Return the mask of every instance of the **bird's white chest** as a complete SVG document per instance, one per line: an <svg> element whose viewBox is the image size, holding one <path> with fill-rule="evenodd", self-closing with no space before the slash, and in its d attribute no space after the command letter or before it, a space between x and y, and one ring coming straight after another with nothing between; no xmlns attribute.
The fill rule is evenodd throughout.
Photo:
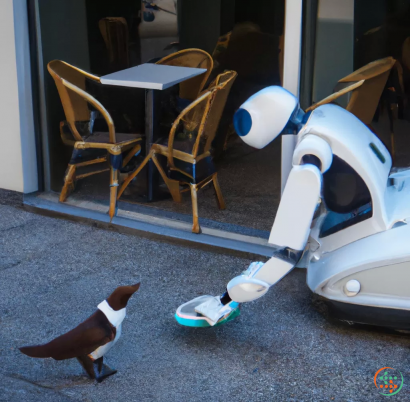
<svg viewBox="0 0 410 402"><path fill-rule="evenodd" d="M95 360L105 355L115 344L121 336L122 326L122 321L124 320L126 313L126 308L116 311L111 308L107 301L104 301L98 305L98 309L103 312L109 321L116 329L116 335L114 339L110 342L97 348L97 349L89 355Z"/></svg>

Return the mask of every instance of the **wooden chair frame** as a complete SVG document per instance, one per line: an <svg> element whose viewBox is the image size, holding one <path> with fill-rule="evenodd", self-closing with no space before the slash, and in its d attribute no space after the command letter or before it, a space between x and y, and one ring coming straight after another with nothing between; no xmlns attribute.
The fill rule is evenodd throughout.
<svg viewBox="0 0 410 402"><path fill-rule="evenodd" d="M361 80L338 91L332 94L311 106L306 109L306 113L313 110L322 105L334 102L336 99L358 88L363 85L364 81L365 80Z"/></svg>
<svg viewBox="0 0 410 402"><path fill-rule="evenodd" d="M117 157L124 152L129 150L122 162L122 166L125 166L130 160L141 148L140 144L136 144L143 138L131 138L126 141L117 142L115 128L113 120L109 113L101 103L83 89L80 88L59 75L54 68L63 65L69 68L74 74L79 73L78 78L82 77L91 79L100 83L100 78L62 61L55 60L48 63L48 70L55 81L64 110L69 128L74 138L74 143L66 139L63 134L63 129L64 121L60 125L61 134L64 144L73 146L75 150L94 149L101 149L107 151L107 156L103 157L98 157L89 161L74 164L69 163L64 180L64 185L60 195L60 202L64 202L67 198L71 190L73 190L75 181L89 176L95 174L107 171L109 169L104 169L76 176L76 168L101 163L108 161L108 156ZM87 141L92 135L85 139L80 134L75 124L79 116L85 120L90 119L90 113L88 109L87 103L91 104L103 117L108 127L109 143ZM110 160L110 198L109 215L111 221L115 214L116 206L118 183L118 167L114 166ZM87 105L87 110L83 107Z"/></svg>
<svg viewBox="0 0 410 402"><path fill-rule="evenodd" d="M334 93L306 109L306 112L313 110L322 105L333 102L338 98L350 92L352 93L346 109L357 117L373 131L371 123L378 106L385 86L390 73L392 69L397 63L395 59L391 57L388 57L369 63L340 80L339 83L353 83L339 91ZM390 137L392 152L393 159L395 155L394 136L393 130L391 128Z"/></svg>
<svg viewBox="0 0 410 402"><path fill-rule="evenodd" d="M202 75L197 76L190 79L179 84L180 86L180 97L185 99L194 100L198 97L205 85L211 73L213 68L214 62L210 54L203 50L194 48L190 48L179 51L164 57L160 60L156 62L156 64L171 65L180 65L173 62L179 59L189 56L191 54L198 54L202 55L208 64L207 71ZM201 68L201 64L196 65L183 65L189 67L194 67ZM196 90L195 85L197 88Z"/></svg>
<svg viewBox="0 0 410 402"><path fill-rule="evenodd" d="M204 93L187 107L183 110L174 122L170 131L168 142L168 146L157 144L153 144L149 153L139 167L127 177L120 187L118 194L118 200L129 184L138 174L151 158L159 171L171 194L174 201L178 203L182 201L181 193L190 191L192 200L193 218L193 224L192 231L199 234L201 230L198 219L197 191L201 189L210 183L213 183L219 209L225 209L225 204L219 184L216 172L197 183L193 182L193 177L175 166L174 158L191 164L195 164L207 157L211 156L210 149L215 134L208 137L202 153L198 154L200 143L207 124L211 109L218 92L226 88L226 86L231 85L236 77L236 72L230 71L220 74L215 82L215 86ZM206 102L205 107L199 125L198 133L191 153L189 153L174 149L174 142L177 129L181 121L202 102ZM171 171L174 170L184 175L188 179L181 181L172 179L167 176L157 158L157 154L162 155L167 158L168 166ZM219 83L226 75L228 78L225 82ZM180 189L180 185L186 186L186 188Z"/></svg>
<svg viewBox="0 0 410 402"><path fill-rule="evenodd" d="M316 108L324 104L332 102L341 96L349 92L352 92L352 96L346 109L350 111L354 114L366 124L370 124L374 114L373 105L378 103L378 99L374 100L370 108L365 104L366 109L361 110L358 108L360 101L360 97L373 89L370 88L376 86L376 96L380 97L389 74L396 62L395 58L387 57L386 58L374 61L364 66L338 81L340 83L347 83L352 82L351 85L331 95L309 107L306 111L314 110Z"/></svg>

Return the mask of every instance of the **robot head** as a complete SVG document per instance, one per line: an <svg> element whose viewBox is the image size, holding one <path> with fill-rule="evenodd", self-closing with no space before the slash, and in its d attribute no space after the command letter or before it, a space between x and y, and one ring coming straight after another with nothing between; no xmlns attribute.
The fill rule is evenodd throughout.
<svg viewBox="0 0 410 402"><path fill-rule="evenodd" d="M234 126L237 133L245 143L253 147L260 149L264 147L275 139L283 130L289 121L293 121L299 117L299 106L298 99L288 91L281 87L277 86L270 86L258 92L251 97L239 108L234 117Z"/></svg>

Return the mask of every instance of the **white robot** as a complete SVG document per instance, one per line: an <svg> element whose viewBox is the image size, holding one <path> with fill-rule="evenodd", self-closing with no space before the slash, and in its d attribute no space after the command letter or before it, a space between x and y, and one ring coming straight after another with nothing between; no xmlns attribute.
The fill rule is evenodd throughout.
<svg viewBox="0 0 410 402"><path fill-rule="evenodd" d="M201 327L225 323L239 314L239 304L258 299L297 265L307 268L307 285L330 309L330 313L345 321L385 326L397 329L410 330L410 224L410 169L391 174L392 160L388 150L370 129L353 115L341 107L331 104L323 105L306 114L300 109L297 98L281 87L273 86L260 91L243 104L234 117L236 132L248 144L259 149L264 147L284 131L297 133L297 143L293 156L293 166L286 184L268 242L275 246L272 258L265 263L252 263L248 269L228 283L226 292L220 297L202 296L179 307L175 317L181 325Z"/></svg>

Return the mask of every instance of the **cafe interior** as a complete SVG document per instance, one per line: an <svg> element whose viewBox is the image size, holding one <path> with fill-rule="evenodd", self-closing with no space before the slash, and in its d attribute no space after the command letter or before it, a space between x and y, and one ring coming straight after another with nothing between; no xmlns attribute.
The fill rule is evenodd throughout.
<svg viewBox="0 0 410 402"><path fill-rule="evenodd" d="M187 229L199 234L206 227L267 239L279 203L281 188L281 140L277 140L261 150L251 148L236 135L233 124L233 114L247 98L269 85L283 85L285 0L262 1L256 5L248 0L141 0L58 0L43 0L37 3L37 43L45 193L58 195L59 202L77 206L93 203L105 208L111 220L120 210L187 223ZM410 91L410 2L375 0L372 4L372 16L364 2L349 0L350 9L337 10L333 0L304 1L302 36L302 59L300 85L300 105L307 111L325 103L336 103L353 113L373 130L391 151L395 168L409 166L409 140L410 118L408 98Z"/></svg>

